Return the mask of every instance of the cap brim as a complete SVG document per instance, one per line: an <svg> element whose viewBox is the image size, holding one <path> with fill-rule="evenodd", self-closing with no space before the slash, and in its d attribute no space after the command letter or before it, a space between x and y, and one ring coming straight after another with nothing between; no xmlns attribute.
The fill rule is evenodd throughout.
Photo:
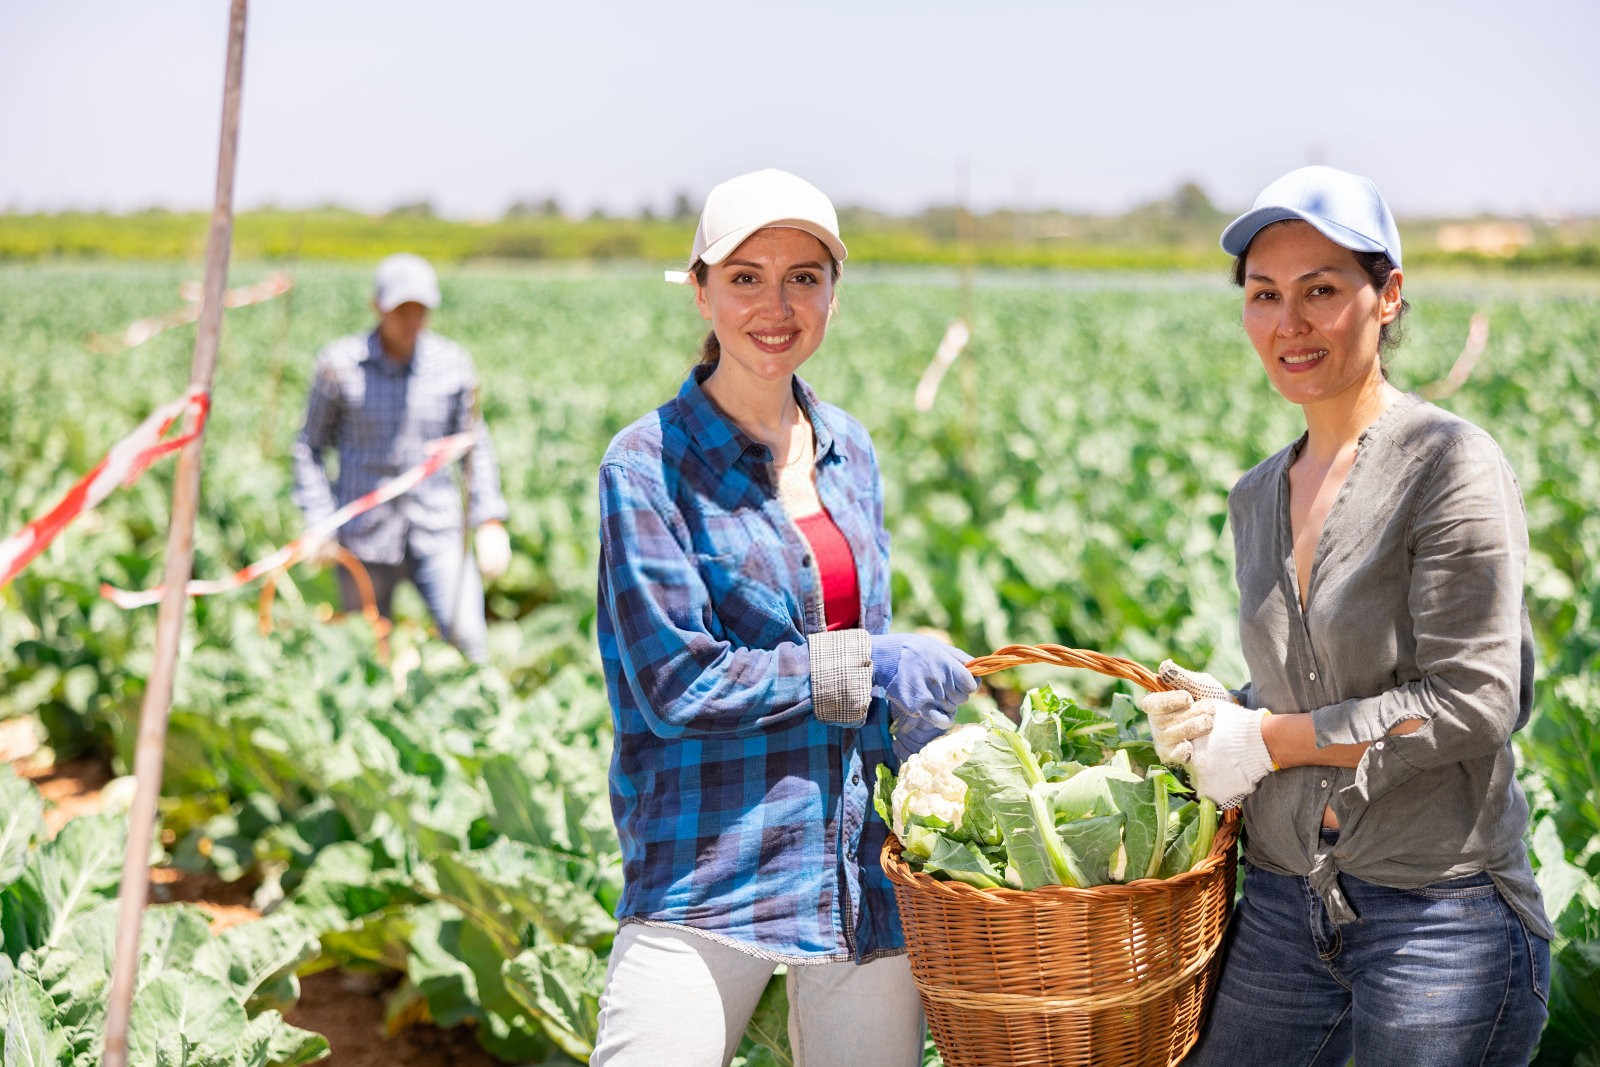
<svg viewBox="0 0 1600 1067"><path fill-rule="evenodd" d="M707 264L719 263L738 248L750 236L762 229L773 228L791 228L801 230L812 235L822 242L837 262L842 263L847 257L846 247L840 239L825 228L810 220L798 219L783 219L763 223L728 233L708 245L699 258Z"/></svg>
<svg viewBox="0 0 1600 1067"><path fill-rule="evenodd" d="M431 310L436 309L440 301L438 290L404 288L382 294L376 298L380 311L386 313L408 302L416 302Z"/></svg>
<svg viewBox="0 0 1600 1067"><path fill-rule="evenodd" d="M1382 242L1338 224L1286 206L1264 206L1241 215L1225 228L1220 239L1221 248L1230 255L1237 256L1242 255L1260 230L1273 223L1290 220L1299 220L1308 223L1336 244L1358 252L1382 252L1394 258L1393 254Z"/></svg>

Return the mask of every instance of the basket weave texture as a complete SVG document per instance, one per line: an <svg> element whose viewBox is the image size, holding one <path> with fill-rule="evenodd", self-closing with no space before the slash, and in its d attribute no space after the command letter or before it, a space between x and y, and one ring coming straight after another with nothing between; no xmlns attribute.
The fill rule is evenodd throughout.
<svg viewBox="0 0 1600 1067"><path fill-rule="evenodd" d="M894 886L913 974L932 1033L947 1067L1025 1067L1068 1064L1153 1065L1176 1063L1193 1046L1220 963L1219 950L1233 900L1238 815L1230 811L1219 825L1210 856L1194 870L1167 880L1150 879L1084 889L1057 887L983 890L912 871L901 858L901 844L891 833L882 855L883 869ZM970 662L973 674L985 674L1026 663L1046 663L1092 670L1131 681L1153 691L1171 689L1138 663L1056 645L1013 646Z"/></svg>

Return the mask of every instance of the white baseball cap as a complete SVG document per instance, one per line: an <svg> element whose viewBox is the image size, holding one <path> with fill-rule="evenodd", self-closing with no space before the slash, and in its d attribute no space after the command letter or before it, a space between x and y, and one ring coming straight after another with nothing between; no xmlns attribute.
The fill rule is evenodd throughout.
<svg viewBox="0 0 1600 1067"><path fill-rule="evenodd" d="M697 226L687 271L666 271L667 281L685 283L697 263L716 264L726 258L752 234L766 227L797 228L814 236L826 246L836 262L843 263L848 251L839 236L836 210L828 197L813 185L792 173L769 168L737 176L714 187L708 195Z"/></svg>
<svg viewBox="0 0 1600 1067"><path fill-rule="evenodd" d="M440 295L436 274L428 262L419 256L408 253L397 253L387 257L378 264L374 278L374 299L380 312L386 313L407 302L417 302L430 309L439 307Z"/></svg>
<svg viewBox="0 0 1600 1067"><path fill-rule="evenodd" d="M1220 243L1224 251L1235 256L1243 254L1256 234L1267 224L1296 218L1310 224L1330 240L1356 252L1384 252L1396 268L1401 268L1401 243L1394 217L1372 180L1327 166L1315 165L1293 170L1268 185L1257 197L1251 209L1237 218L1223 231Z"/></svg>

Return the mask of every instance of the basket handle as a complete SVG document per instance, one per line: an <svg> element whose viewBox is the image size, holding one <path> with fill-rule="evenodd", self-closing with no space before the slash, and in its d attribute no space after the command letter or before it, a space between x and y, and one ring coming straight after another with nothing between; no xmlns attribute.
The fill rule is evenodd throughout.
<svg viewBox="0 0 1600 1067"><path fill-rule="evenodd" d="M1142 665L1132 661L1090 650L1071 648L1054 644L1035 645L1007 645L988 655L975 658L967 663L968 670L975 676L986 675L1031 662L1086 669L1105 675L1133 682L1152 692L1168 691L1177 688L1166 683Z"/></svg>
<svg viewBox="0 0 1600 1067"><path fill-rule="evenodd" d="M334 544L336 563L351 575L361 601L361 614L372 627L377 640L379 662L387 664L389 657L388 637L393 625L377 609L374 587L369 574L360 559L342 545ZM276 590L278 570L266 575L258 604L258 624L260 633L264 635L271 633L273 628L271 609Z"/></svg>

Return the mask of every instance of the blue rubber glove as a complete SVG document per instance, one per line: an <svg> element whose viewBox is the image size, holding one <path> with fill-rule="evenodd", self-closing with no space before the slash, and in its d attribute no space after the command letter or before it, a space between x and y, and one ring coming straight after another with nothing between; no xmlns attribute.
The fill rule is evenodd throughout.
<svg viewBox="0 0 1600 1067"><path fill-rule="evenodd" d="M977 689L977 682L964 665L971 657L937 638L916 634L886 634L871 637L872 682L875 689L881 689L889 702L895 754L902 760L951 727L955 709Z"/></svg>

